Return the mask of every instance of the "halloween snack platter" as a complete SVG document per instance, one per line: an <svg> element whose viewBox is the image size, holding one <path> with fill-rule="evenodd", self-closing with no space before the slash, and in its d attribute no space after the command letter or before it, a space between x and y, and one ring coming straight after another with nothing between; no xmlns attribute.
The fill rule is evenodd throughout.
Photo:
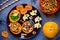
<svg viewBox="0 0 60 40"><path fill-rule="evenodd" d="M60 37L57 37L59 33L59 29L60 29L58 24L59 24L59 22L55 22L55 20L53 20L51 21L51 19L47 20L48 22L45 22L45 23L43 22L45 24L42 26L42 19L41 16L38 10L33 6L31 4L18 4L10 10L10 12L8 13L8 15L7 15L7 20L6 19L7 23L6 24L7 24L7 28L8 28L9 32L8 31L3 31L1 32L1 36L5 38L8 38L10 35L9 33L11 33L11 35L12 35L18 38L18 39L21 38L21 39L28 39L33 37L38 34L39 32L41 32L40 29L41 29L41 27L42 27L42 31L44 36L46 37L46 39L51 39L57 37L56 39L58 39L59 40L60 39ZM46 17L43 16L45 18L48 17L49 18L51 14L52 16L57 16L55 15L56 12L58 15L59 16L58 12L60 7L60 1L59 0L39 0L39 7L40 7L40 9L41 9L42 13L44 13ZM59 18L57 18L57 21L59 20ZM40 34L39 36L42 35ZM45 20L43 20L44 22ZM41 39L38 37L38 38ZM54 18L52 17L52 18ZM48 16L49 16L49 17ZM50 21L49 21L50 20ZM42 36L43 37L43 36Z"/></svg>
<svg viewBox="0 0 60 40"><path fill-rule="evenodd" d="M7 19L7 24L8 28L12 35L17 36L15 37L19 37L23 39L27 39L32 37L37 34L42 26L41 21L42 23L42 19L39 12L36 8L29 4L19 4L17 5L13 8L12 9L8 14Z"/></svg>

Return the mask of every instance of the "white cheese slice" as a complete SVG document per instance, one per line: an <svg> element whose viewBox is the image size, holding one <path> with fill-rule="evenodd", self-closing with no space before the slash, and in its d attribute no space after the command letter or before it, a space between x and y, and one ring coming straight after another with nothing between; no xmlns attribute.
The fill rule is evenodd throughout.
<svg viewBox="0 0 60 40"><path fill-rule="evenodd" d="M26 19L28 19L29 15L30 14L25 14L23 17L24 22Z"/></svg>
<svg viewBox="0 0 60 40"><path fill-rule="evenodd" d="M30 12L30 15L35 16L33 15L37 15L37 10L32 10L32 12Z"/></svg>
<svg viewBox="0 0 60 40"><path fill-rule="evenodd" d="M38 16L35 18L35 22L38 22L42 20L42 18Z"/></svg>
<svg viewBox="0 0 60 40"><path fill-rule="evenodd" d="M35 25L34 23L34 28L38 28L37 29L41 27L41 24L40 23L36 23Z"/></svg>

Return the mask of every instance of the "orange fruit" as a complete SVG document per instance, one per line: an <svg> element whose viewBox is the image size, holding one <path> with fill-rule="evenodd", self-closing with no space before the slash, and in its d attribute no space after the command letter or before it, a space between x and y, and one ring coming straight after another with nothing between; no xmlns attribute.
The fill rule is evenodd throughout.
<svg viewBox="0 0 60 40"><path fill-rule="evenodd" d="M53 38L58 34L59 28L57 23L55 22L48 22L44 24L43 28L43 32L45 36L49 38Z"/></svg>

